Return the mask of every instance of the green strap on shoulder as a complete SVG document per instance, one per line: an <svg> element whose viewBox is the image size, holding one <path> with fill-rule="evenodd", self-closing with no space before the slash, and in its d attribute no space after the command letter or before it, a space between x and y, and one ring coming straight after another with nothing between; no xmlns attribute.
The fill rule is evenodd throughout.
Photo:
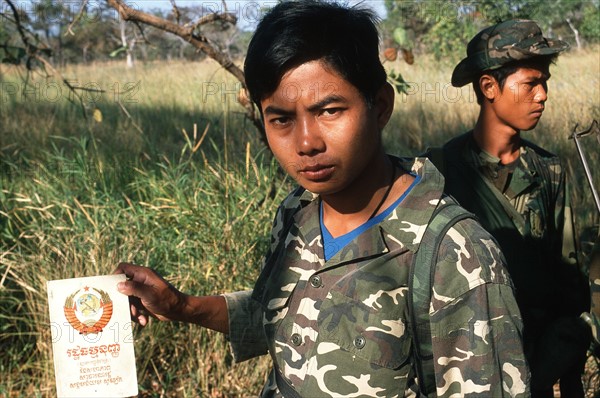
<svg viewBox="0 0 600 398"><path fill-rule="evenodd" d="M425 156L428 157L441 174L445 176L445 164L444 151L443 147L429 147Z"/></svg>
<svg viewBox="0 0 600 398"><path fill-rule="evenodd" d="M469 218L475 219L475 215L468 212L450 199L445 199L450 202L443 205L440 203L434 212L425 231L418 249L414 256L409 275L409 307L411 319L411 328L413 344L413 353L415 361L415 368L421 393L426 396L436 396L436 385L429 310L431 301L433 280L440 246L449 229L455 225L458 221Z"/></svg>

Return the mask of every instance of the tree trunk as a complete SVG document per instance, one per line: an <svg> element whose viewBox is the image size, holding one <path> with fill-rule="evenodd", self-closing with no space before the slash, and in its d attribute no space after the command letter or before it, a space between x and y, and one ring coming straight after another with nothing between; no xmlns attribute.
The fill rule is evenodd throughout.
<svg viewBox="0 0 600 398"><path fill-rule="evenodd" d="M582 47L581 42L579 31L577 30L571 21L570 18L566 18L566 21L573 32L574 33L577 47L578 50L581 50Z"/></svg>
<svg viewBox="0 0 600 398"><path fill-rule="evenodd" d="M132 68L134 65L132 50L129 45L127 40L126 33L126 23L124 19L120 18L121 39L122 45L126 50L126 64L128 68Z"/></svg>

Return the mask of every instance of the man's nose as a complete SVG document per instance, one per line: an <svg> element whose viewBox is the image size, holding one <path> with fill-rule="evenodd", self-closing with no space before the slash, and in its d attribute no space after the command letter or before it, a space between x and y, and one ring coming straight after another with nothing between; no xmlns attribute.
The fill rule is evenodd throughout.
<svg viewBox="0 0 600 398"><path fill-rule="evenodd" d="M546 84L539 84L536 88L534 99L535 102L544 102L547 100L548 96L548 89Z"/></svg>
<svg viewBox="0 0 600 398"><path fill-rule="evenodd" d="M324 142L319 124L311 117L307 117L299 120L297 127L297 152L302 155L313 155L325 151L325 142Z"/></svg>

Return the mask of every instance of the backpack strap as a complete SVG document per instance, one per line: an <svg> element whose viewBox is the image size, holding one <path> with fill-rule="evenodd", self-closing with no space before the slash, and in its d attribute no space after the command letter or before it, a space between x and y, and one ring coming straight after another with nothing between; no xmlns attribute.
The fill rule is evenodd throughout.
<svg viewBox="0 0 600 398"><path fill-rule="evenodd" d="M455 225L458 221L469 218L475 219L475 215L468 212L449 198L445 198L446 202L451 201L443 205L440 203L434 212L427 226L410 268L409 277L409 309L411 320L411 328L413 344L413 354L419 387L422 394L435 396L436 390L436 385L429 310L431 301L433 280L440 246L449 229Z"/></svg>
<svg viewBox="0 0 600 398"><path fill-rule="evenodd" d="M294 388L285 378L282 374L277 364L275 364L274 369L277 387L284 398L302 398L298 392Z"/></svg>
<svg viewBox="0 0 600 398"><path fill-rule="evenodd" d="M431 147L427 149L427 151L424 156L426 156L431 161L441 174L445 176L445 166L444 147Z"/></svg>

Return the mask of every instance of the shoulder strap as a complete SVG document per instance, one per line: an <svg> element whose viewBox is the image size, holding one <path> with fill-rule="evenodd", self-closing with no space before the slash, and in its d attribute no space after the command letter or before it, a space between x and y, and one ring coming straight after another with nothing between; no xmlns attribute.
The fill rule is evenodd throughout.
<svg viewBox="0 0 600 398"><path fill-rule="evenodd" d="M301 398L301 396L285 378L282 374L277 364L275 364L274 369L277 387L284 398Z"/></svg>
<svg viewBox="0 0 600 398"><path fill-rule="evenodd" d="M525 219L502 193L496 189L490 181L482 175L480 171L467 162L463 157L462 152L469 138L468 133L448 142L444 147L444 156L446 169L445 192L454 198L463 206L478 215L480 222L488 231L500 229L508 229L517 231L520 235L524 235L526 231Z"/></svg>
<svg viewBox="0 0 600 398"><path fill-rule="evenodd" d="M442 241L450 228L454 226L458 221L469 218L475 219L475 215L468 212L453 201L444 205L439 205L434 212L425 231L418 249L414 256L409 275L409 310L411 318L411 328L413 344L413 351L419 386L422 394L427 395L432 393L435 397L436 387L429 309L431 300L433 279L437 261L438 252Z"/></svg>
<svg viewBox="0 0 600 398"><path fill-rule="evenodd" d="M430 147L425 155L434 165L442 175L445 175L445 169L444 148L442 147Z"/></svg>

